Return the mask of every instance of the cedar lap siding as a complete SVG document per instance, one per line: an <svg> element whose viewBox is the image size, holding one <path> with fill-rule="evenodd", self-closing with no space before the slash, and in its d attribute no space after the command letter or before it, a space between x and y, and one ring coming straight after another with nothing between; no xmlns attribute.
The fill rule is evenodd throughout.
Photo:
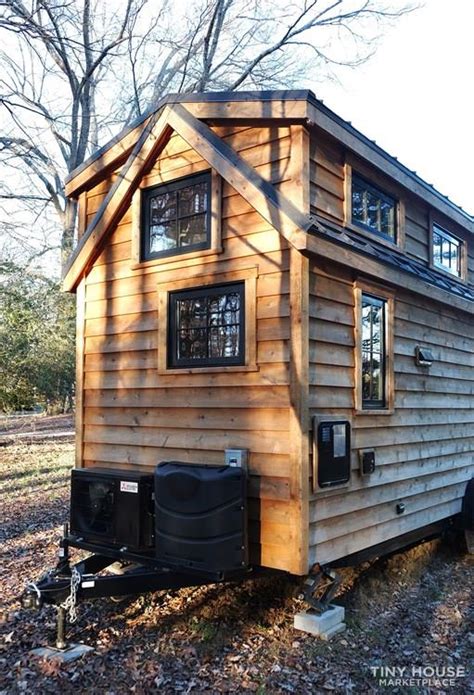
<svg viewBox="0 0 474 695"><path fill-rule="evenodd" d="M145 469L165 460L222 464L226 447L249 449L249 529L253 562L303 575L314 562L327 563L458 513L466 484L474 473L474 328L474 224L471 218L317 101L310 92L193 95L166 99L70 175L65 192L79 201L79 241L64 279L64 289L77 292L77 466ZM245 285L245 363L233 366L169 368L167 326L168 292L238 282ZM141 251L141 190L203 172L210 172L211 247L145 260ZM386 300L386 373L384 403L377 409L363 409L361 402L359 339L360 299L362 292ZM319 489L311 442L312 415L336 416L352 423L352 469L349 482L330 489ZM351 179L358 176L394 201L392 239L352 221ZM461 278L434 266L431 236L434 223L462 242ZM374 448L377 463L373 475L359 475L359 449ZM416 346L431 350L432 367L421 367L415 362ZM404 515L395 513L398 502L405 503Z"/></svg>

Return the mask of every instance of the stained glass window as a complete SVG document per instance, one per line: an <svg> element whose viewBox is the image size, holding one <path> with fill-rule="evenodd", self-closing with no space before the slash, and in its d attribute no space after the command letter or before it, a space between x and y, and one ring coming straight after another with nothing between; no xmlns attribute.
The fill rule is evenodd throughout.
<svg viewBox="0 0 474 695"><path fill-rule="evenodd" d="M361 348L362 390L362 408L380 408L385 407L385 328L386 300L380 299L367 294L362 294L361 319Z"/></svg>
<svg viewBox="0 0 474 695"><path fill-rule="evenodd" d="M169 303L169 367L233 365L244 363L244 283L234 283L228 285L216 286L170 293Z"/></svg>
<svg viewBox="0 0 474 695"><path fill-rule="evenodd" d="M142 220L143 228L142 255L145 260L209 247L210 243L210 173L189 177L144 190L142 194L143 205Z"/></svg>
<svg viewBox="0 0 474 695"><path fill-rule="evenodd" d="M395 200L361 178L353 173L352 178L352 222L360 226L366 227L371 231L378 233L395 241L395 217L396 205Z"/></svg>
<svg viewBox="0 0 474 695"><path fill-rule="evenodd" d="M451 235L447 232L436 225L433 225L432 243L433 245L433 265L443 269L458 277L461 277L461 241Z"/></svg>

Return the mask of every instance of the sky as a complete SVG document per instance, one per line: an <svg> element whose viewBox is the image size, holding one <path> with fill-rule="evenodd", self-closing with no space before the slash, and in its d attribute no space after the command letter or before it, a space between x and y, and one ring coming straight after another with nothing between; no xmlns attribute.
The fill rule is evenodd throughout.
<svg viewBox="0 0 474 695"><path fill-rule="evenodd" d="M334 82L315 83L313 90L326 105L411 169L470 214L474 214L474 0L425 0L424 6L415 12L401 18L384 35L376 54L365 64L356 69L338 73L340 85Z"/></svg>

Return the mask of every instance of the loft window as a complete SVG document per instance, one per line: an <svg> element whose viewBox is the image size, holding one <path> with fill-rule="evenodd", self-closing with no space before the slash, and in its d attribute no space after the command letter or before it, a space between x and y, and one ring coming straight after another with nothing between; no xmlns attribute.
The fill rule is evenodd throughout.
<svg viewBox="0 0 474 695"><path fill-rule="evenodd" d="M361 300L361 325L360 329L361 341L361 396L363 409L386 408L386 309L387 301L368 294L362 293Z"/></svg>
<svg viewBox="0 0 474 695"><path fill-rule="evenodd" d="M379 189L353 173L352 178L351 204L352 212L352 223L367 229L395 242L395 237L396 201Z"/></svg>
<svg viewBox="0 0 474 695"><path fill-rule="evenodd" d="M438 226L434 224L432 232L432 252L433 264L436 268L440 268L458 277L462 276L462 242Z"/></svg>
<svg viewBox="0 0 474 695"><path fill-rule="evenodd" d="M210 203L211 173L207 173L188 177L142 191L142 260L148 260L207 248L211 246L210 221Z"/></svg>
<svg viewBox="0 0 474 695"><path fill-rule="evenodd" d="M244 281L220 286L210 286L203 288L169 293L168 322L168 334L169 338L168 353L168 368L232 365L241 365L245 363L245 327L244 322L245 296Z"/></svg>

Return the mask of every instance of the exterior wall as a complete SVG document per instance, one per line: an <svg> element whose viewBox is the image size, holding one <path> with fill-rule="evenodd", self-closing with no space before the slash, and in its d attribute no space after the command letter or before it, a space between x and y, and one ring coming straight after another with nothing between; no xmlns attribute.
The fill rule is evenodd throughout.
<svg viewBox="0 0 474 695"><path fill-rule="evenodd" d="M166 460L223 464L225 448L240 447L250 449L250 532L252 561L299 573L302 553L308 552L301 542L301 487L292 462L290 394L290 252L281 235L257 214L225 181L222 187L222 253L198 257L180 256L156 263L132 263L132 211L128 210L85 278L84 367L80 465L120 468L145 468ZM161 329L157 301L157 285L195 276L198 287L203 276L249 268L256 268L257 371L216 371L167 375L157 373L158 333ZM295 185L295 171L301 176L301 159L289 158L296 127L231 128L215 127L215 131L240 153L266 179L289 191ZM143 182L144 187L210 168L178 135L174 135ZM101 203L111 182L100 183L87 196L87 217L89 222ZM295 133L301 137L300 125Z"/></svg>
<svg viewBox="0 0 474 695"><path fill-rule="evenodd" d="M346 225L345 200L347 193L345 189L345 167L347 162L357 171L383 190L401 200L404 208L401 235L402 239L401 248L407 255L429 265L430 225L432 216L442 226L455 235L467 242L467 281L474 285L474 242L466 230L442 215L433 213L425 202L369 166L360 159L345 150L343 146L320 131L313 128L310 145L310 198L311 212L341 226ZM365 231L358 229L361 234Z"/></svg>
<svg viewBox="0 0 474 695"><path fill-rule="evenodd" d="M474 329L471 316L451 310L395 287L394 348L394 410L392 415L354 414L355 343L354 332L354 276L350 270L332 263L314 260L310 266L310 414L332 414L352 422L352 471L349 485L328 491L319 490L310 500L310 562L328 562L459 512L466 483L474 473L474 394L473 381ZM375 448L376 470L371 476L363 477L358 474L357 449ZM414 349L419 344L432 348L434 363L429 370L415 366ZM394 510L398 501L406 503L405 514L398 516Z"/></svg>
<svg viewBox="0 0 474 695"><path fill-rule="evenodd" d="M472 471L474 444L472 369L474 349L473 323L467 317L395 288L395 409L392 415L367 416L354 414L355 363L354 276L349 269L321 259L308 259L290 249L279 233L224 181L222 187L222 252L137 264L133 250L133 208L128 209L78 288L78 436L77 465L145 469L167 459L222 464L224 448L241 447L250 449L250 531L252 562L301 574L314 562L327 562L459 511L461 494ZM161 326L158 308L158 286L195 277L197 287L206 276L256 269L257 371L159 373L157 353ZM275 184L295 204L341 226L345 224L345 169L347 156L342 147L319 132L309 140L301 126L230 127L214 126L214 130L266 179ZM351 421L353 428L352 477L349 487L314 493L308 502L308 414L336 414ZM141 184L146 187L208 169L208 164L175 134ZM417 198L402 191L405 203L405 252L427 263L430 210ZM92 220L116 175L80 196L82 227ZM376 447L377 466L375 474L364 480L357 472L357 448ZM414 348L418 343L432 347L436 360L428 374L414 365ZM395 516L395 503L402 498L408 508L403 516ZM469 264L474 279L474 246L471 242ZM386 180L372 179L383 188Z"/></svg>

